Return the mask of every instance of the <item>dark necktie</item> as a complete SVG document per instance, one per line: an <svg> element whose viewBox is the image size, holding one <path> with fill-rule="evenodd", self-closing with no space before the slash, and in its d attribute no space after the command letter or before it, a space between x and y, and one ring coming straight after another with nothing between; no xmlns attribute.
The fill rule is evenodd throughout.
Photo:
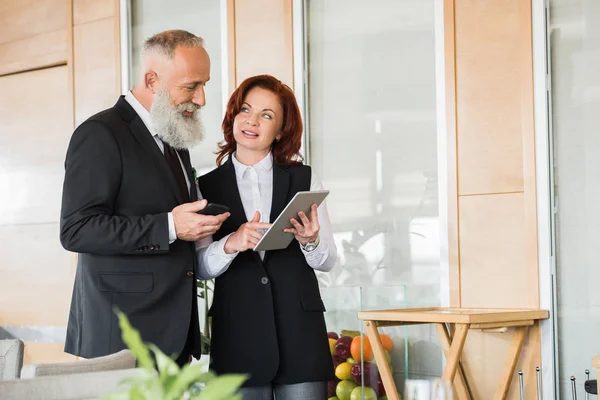
<svg viewBox="0 0 600 400"><path fill-rule="evenodd" d="M189 193L183 170L176 150L167 143L163 141L164 147L164 152L165 158L174 176L181 193L184 202L190 202Z"/></svg>

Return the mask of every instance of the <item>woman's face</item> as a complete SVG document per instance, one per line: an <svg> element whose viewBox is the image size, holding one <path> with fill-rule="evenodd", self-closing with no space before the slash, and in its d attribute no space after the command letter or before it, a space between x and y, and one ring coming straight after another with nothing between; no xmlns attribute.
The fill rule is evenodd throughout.
<svg viewBox="0 0 600 400"><path fill-rule="evenodd" d="M239 113L235 116L233 126L233 133L237 146L236 151L241 152L258 152L265 155L270 151L273 142L280 139L283 122L283 109L280 103L278 96L270 91L259 87L254 87L246 95Z"/></svg>

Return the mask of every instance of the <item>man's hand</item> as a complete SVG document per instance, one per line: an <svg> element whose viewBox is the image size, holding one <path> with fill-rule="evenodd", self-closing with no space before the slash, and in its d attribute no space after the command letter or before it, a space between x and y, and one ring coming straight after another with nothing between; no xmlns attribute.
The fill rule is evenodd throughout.
<svg viewBox="0 0 600 400"><path fill-rule="evenodd" d="M224 250L226 254L232 254L236 252L242 252L254 248L263 235L264 234L257 230L267 229L272 225L269 223L264 223L260 222L260 213L256 211L253 219L250 221L241 225L236 232L229 236L224 246Z"/></svg>
<svg viewBox="0 0 600 400"><path fill-rule="evenodd" d="M230 215L230 213L224 213L216 216L202 215L196 213L205 208L207 204L207 200L201 200L191 203L186 203L175 207L172 211L176 234L178 239L186 241L195 241L214 234L219 230L222 224Z"/></svg>

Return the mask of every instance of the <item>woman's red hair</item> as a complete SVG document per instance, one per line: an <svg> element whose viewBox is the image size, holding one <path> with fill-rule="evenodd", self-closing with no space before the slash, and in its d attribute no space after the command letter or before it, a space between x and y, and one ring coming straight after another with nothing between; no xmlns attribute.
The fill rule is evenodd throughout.
<svg viewBox="0 0 600 400"><path fill-rule="evenodd" d="M293 91L286 85L271 75L259 75L245 79L231 96L228 102L226 111L222 126L224 140L218 145L217 160L217 165L221 165L225 157L232 155L236 149L236 144L233 133L234 120L240 111L245 98L250 90L257 87L270 91L278 97L283 110L283 122L280 141L273 141L271 150L276 164L287 167L293 164L302 164L302 158L299 153L301 144L303 126L300 112Z"/></svg>

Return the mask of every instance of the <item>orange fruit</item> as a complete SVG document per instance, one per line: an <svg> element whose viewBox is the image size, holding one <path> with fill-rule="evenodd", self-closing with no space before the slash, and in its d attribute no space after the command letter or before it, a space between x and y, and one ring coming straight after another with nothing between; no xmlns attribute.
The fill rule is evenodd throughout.
<svg viewBox="0 0 600 400"><path fill-rule="evenodd" d="M380 338L383 346L386 351L391 352L394 346L394 344L392 340L389 335L384 334L380 334Z"/></svg>
<svg viewBox="0 0 600 400"><path fill-rule="evenodd" d="M350 350L352 357L356 362L360 362L362 358L361 357L361 337L357 335L352 341L350 346ZM373 352L368 338L364 336L363 345L363 353L365 361L369 361L373 359Z"/></svg>

